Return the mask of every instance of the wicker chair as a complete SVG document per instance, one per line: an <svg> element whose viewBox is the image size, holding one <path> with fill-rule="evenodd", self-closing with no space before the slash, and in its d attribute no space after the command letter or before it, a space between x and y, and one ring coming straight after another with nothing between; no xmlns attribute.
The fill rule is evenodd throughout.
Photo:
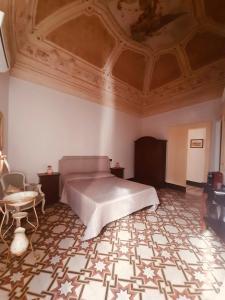
<svg viewBox="0 0 225 300"><path fill-rule="evenodd" d="M36 199L36 206L40 204L43 206L41 208L44 215L45 212L44 210L45 204L45 196L43 192L41 190L41 185L39 184L29 184L25 183L25 176L23 173L17 172L10 172L12 173L3 174L0 179L0 181L2 188L3 196L5 196L16 192L25 191L34 191L38 192L38 195ZM29 205L25 205L20 208L20 212L31 208L34 207ZM8 222L8 215L6 221Z"/></svg>

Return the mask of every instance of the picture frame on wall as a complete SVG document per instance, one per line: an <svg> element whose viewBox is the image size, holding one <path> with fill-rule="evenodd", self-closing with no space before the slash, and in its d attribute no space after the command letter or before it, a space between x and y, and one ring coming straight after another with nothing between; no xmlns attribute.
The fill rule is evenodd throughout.
<svg viewBox="0 0 225 300"><path fill-rule="evenodd" d="M191 139L190 142L190 148L203 148L204 144L204 140L202 139Z"/></svg>

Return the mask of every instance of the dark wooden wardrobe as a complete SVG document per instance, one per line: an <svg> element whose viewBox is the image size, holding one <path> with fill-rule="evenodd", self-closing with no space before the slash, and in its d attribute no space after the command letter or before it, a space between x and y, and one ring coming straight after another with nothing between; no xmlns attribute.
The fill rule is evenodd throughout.
<svg viewBox="0 0 225 300"><path fill-rule="evenodd" d="M153 137L146 136L142 137L135 141L135 181L139 182L144 184L151 185L158 188L164 186L165 182L166 157L166 140L159 140Z"/></svg>

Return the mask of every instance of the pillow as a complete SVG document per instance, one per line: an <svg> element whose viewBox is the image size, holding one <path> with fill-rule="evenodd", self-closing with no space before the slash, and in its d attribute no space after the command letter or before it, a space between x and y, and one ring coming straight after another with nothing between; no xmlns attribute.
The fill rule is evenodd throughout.
<svg viewBox="0 0 225 300"><path fill-rule="evenodd" d="M81 179L95 179L107 177L113 177L114 175L109 172L99 171L100 172L95 172L79 173L73 173L69 174L64 177L64 181L78 180Z"/></svg>
<svg viewBox="0 0 225 300"><path fill-rule="evenodd" d="M5 191L6 194L10 194L18 192L19 192L23 191L21 189L10 184L7 186L7 189Z"/></svg>

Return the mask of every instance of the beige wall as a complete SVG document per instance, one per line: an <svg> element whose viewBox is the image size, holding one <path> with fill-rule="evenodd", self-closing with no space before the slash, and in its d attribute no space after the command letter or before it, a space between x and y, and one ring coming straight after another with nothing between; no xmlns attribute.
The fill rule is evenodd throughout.
<svg viewBox="0 0 225 300"><path fill-rule="evenodd" d="M4 153L7 153L8 149L8 101L9 83L9 74L7 73L0 73L0 110L3 114L3 135L4 133L3 140L3 149ZM2 198L2 194L1 185L0 188L0 199Z"/></svg>
<svg viewBox="0 0 225 300"><path fill-rule="evenodd" d="M37 181L37 172L45 171L48 164L53 165L54 170L58 170L58 162L61 157L65 155L107 155L113 159L112 163L119 162L121 166L125 167L125 178L133 177L134 149L134 140L140 137L140 119L136 117L90 102L80 98L65 94L49 88L11 77L10 82L9 105L9 160L12 170L20 170L25 172L28 177L29 181Z"/></svg>
<svg viewBox="0 0 225 300"><path fill-rule="evenodd" d="M0 73L0 110L3 114L3 127L4 131L3 148L4 153L7 153L8 145L8 102L9 84L9 74L7 73Z"/></svg>
<svg viewBox="0 0 225 300"><path fill-rule="evenodd" d="M184 126L181 126L177 127L171 127L168 132L167 153L166 176L166 182L182 186L186 186L186 175L187 153L187 128Z"/></svg>
<svg viewBox="0 0 225 300"><path fill-rule="evenodd" d="M206 129L204 128L195 128L197 129L192 129L188 130L188 134L187 153L187 174L186 179L190 181L201 183L204 182L205 178L205 163L206 159L205 155L206 149L205 145L206 139ZM192 139L203 139L203 147L201 148L194 148L190 147L190 144Z"/></svg>
<svg viewBox="0 0 225 300"><path fill-rule="evenodd" d="M219 139L220 131L216 129L218 129L218 122L220 121L221 111L221 107L222 99L216 99L213 101L211 101L172 111L166 113L160 114L154 116L143 118L141 121L141 135L143 136L147 135L152 136L159 138L168 140L169 128L175 126L179 125L192 124L206 122L211 122L212 127L212 131L211 138L212 144L209 169L212 171L217 171L219 167L219 163L218 159L219 155Z"/></svg>
<svg viewBox="0 0 225 300"><path fill-rule="evenodd" d="M224 174L225 172L225 114L223 111L222 120L222 128L221 145L221 153L220 168L220 172L221 170Z"/></svg>
<svg viewBox="0 0 225 300"><path fill-rule="evenodd" d="M223 172L224 176L224 184L225 182L225 88L223 94L222 98L223 100L222 104L221 117L222 132L221 137L221 152L220 167L220 171Z"/></svg>
<svg viewBox="0 0 225 300"><path fill-rule="evenodd" d="M95 104L80 98L65 94L36 84L11 77L10 82L9 111L9 158L12 169L24 171L32 181L37 181L36 173L40 171L45 171L47 165L51 163L56 171L58 167L58 160L64 155L109 155L113 160L114 164L117 160L125 169L125 178L133 177L133 170L134 140L141 136L148 135L168 140L169 128L179 124L183 125L190 122L211 121L212 125L212 147L210 163L210 170L217 170L215 161L218 156L214 142L216 134L215 129L216 123L219 118L221 110L221 98L216 100L142 119ZM167 173L168 180L174 180L174 175L172 171L172 175ZM177 172L178 182L182 181L179 172L183 174L183 170ZM179 145L175 148L179 149Z"/></svg>
<svg viewBox="0 0 225 300"><path fill-rule="evenodd" d="M212 130L211 122L207 122L203 123L188 124L171 127L168 130L167 162L166 169L166 182L186 187L186 180L192 180L187 178L188 160L188 134L189 130L194 129L205 128L205 140L204 153L205 153L203 165L204 167L201 182L206 182L210 164L211 152L211 134ZM200 162L197 161L196 168L198 168Z"/></svg>

